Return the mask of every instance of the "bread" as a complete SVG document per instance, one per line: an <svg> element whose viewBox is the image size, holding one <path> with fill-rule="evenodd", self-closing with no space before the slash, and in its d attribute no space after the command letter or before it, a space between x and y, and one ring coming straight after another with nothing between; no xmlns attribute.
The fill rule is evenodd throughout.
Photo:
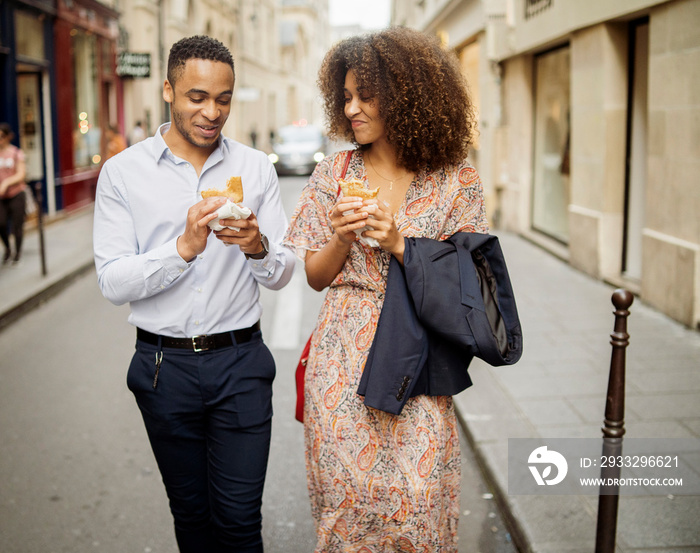
<svg viewBox="0 0 700 553"><path fill-rule="evenodd" d="M345 181L341 180L339 182L341 190L344 196L359 197L366 199L372 199L377 197L380 188L370 189L366 188L363 182L358 180Z"/></svg>
<svg viewBox="0 0 700 553"><path fill-rule="evenodd" d="M205 199L211 197L226 197L235 203L239 203L243 201L243 196L242 181L240 176L232 176L227 181L225 190L220 190L212 188L202 191L201 196Z"/></svg>

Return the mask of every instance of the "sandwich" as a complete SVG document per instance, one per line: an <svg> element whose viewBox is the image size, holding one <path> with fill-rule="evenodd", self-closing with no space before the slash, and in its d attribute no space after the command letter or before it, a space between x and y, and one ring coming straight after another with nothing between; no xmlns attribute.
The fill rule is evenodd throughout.
<svg viewBox="0 0 700 553"><path fill-rule="evenodd" d="M201 195L203 199L211 197L226 197L234 203L239 203L243 201L243 194L242 181L240 176L232 176L227 181L225 190L220 190L212 188L202 191Z"/></svg>
<svg viewBox="0 0 700 553"><path fill-rule="evenodd" d="M344 196L357 197L365 199L373 199L377 197L380 188L369 189L365 187L363 182L358 180L352 180L348 181L340 180L339 182L341 190Z"/></svg>

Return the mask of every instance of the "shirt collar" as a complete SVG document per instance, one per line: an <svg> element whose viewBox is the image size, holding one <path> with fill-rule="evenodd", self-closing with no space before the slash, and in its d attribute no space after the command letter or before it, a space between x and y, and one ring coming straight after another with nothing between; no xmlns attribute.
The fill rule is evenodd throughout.
<svg viewBox="0 0 700 553"><path fill-rule="evenodd" d="M171 122L166 122L159 127L155 133L152 145L152 153L156 162L158 162L164 155L166 151L173 155L165 141L163 135L171 127ZM211 163L215 163L223 158L223 149L229 149L223 134L220 134L217 147L210 155L207 163L205 167Z"/></svg>

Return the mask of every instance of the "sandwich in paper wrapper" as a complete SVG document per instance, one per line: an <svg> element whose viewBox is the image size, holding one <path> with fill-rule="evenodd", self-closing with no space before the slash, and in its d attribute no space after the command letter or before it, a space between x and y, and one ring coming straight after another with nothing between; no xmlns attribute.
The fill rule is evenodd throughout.
<svg viewBox="0 0 700 553"><path fill-rule="evenodd" d="M237 176L233 176L228 179L226 188L225 190L211 189L203 190L201 193L203 199L211 197L223 197L227 198L227 202L217 210L217 218L209 222L208 225L211 229L217 231L227 228L220 224L220 219L246 219L251 215L251 211L248 207L243 207L236 205L243 201L243 193L241 177ZM234 227L227 227L238 232L238 229Z"/></svg>
<svg viewBox="0 0 700 553"><path fill-rule="evenodd" d="M366 188L362 181L357 180L345 181L340 179L339 183L343 196L358 197L365 199L373 199L377 197L379 188L371 189ZM376 248L379 247L379 243L373 238L363 237L362 234L365 230L373 230L371 226L366 226L361 229L358 229L354 231L358 237L360 242L370 247ZM347 215L353 212L349 211L342 214Z"/></svg>

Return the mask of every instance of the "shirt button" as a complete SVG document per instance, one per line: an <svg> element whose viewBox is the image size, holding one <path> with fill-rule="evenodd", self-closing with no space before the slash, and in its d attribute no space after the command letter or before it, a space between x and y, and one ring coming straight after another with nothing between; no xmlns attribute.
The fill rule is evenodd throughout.
<svg viewBox="0 0 700 553"><path fill-rule="evenodd" d="M200 323L200 322L201 321L197 320L193 323L198 326Z"/></svg>
<svg viewBox="0 0 700 553"><path fill-rule="evenodd" d="M164 285L160 285L160 288L161 290L165 288L165 286Z"/></svg>
<svg viewBox="0 0 700 553"><path fill-rule="evenodd" d="M199 259L203 259L204 258L203 254L200 254L199 257Z"/></svg>
<svg viewBox="0 0 700 553"><path fill-rule="evenodd" d="M201 288L197 288L197 292L201 293L202 291L202 289Z"/></svg>
<svg viewBox="0 0 700 553"><path fill-rule="evenodd" d="M179 269L179 273L183 273L185 271L183 269Z"/></svg>

